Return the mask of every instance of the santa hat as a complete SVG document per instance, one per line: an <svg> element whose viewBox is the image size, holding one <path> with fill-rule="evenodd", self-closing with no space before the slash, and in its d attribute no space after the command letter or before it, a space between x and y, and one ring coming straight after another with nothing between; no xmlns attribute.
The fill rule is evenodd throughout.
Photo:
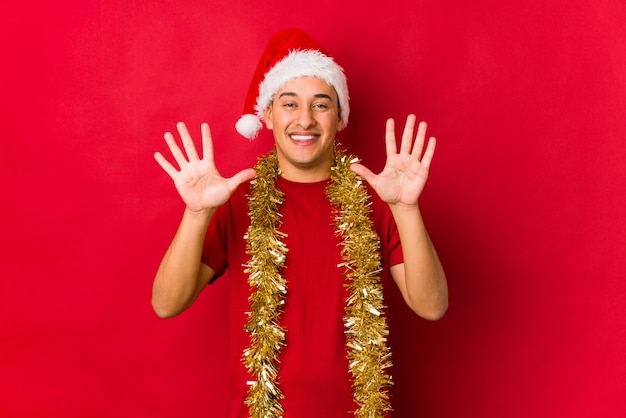
<svg viewBox="0 0 626 418"><path fill-rule="evenodd" d="M334 88L338 96L340 115L345 127L348 121L349 111L349 97L346 78L342 68L330 57L326 53L319 43L300 29L285 29L275 34L270 40L263 54L254 74L244 105L244 113L236 123L236 130L243 136L249 139L255 139L262 127L263 111L271 104L274 94L289 81L296 78L307 76L321 78Z"/></svg>

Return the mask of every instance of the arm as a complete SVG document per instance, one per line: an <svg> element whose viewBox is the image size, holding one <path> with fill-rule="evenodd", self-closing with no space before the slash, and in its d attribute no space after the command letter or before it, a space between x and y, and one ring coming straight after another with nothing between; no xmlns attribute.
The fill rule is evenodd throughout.
<svg viewBox="0 0 626 418"><path fill-rule="evenodd" d="M409 307L417 314L424 318L431 320L440 319L446 312L448 305L448 292L445 274L435 249L429 237L418 206L418 199L425 185L436 144L435 138L430 138L426 149L422 158L426 127L424 122L419 125L415 144L413 144L413 136L415 125L415 115L410 115L407 119L402 138L400 152L397 151L393 119L388 119L386 129L386 139L387 161L382 173L376 175L361 164L352 165L353 171L365 179L390 207L398 228L403 250L404 263L391 267L391 273Z"/></svg>
<svg viewBox="0 0 626 418"><path fill-rule="evenodd" d="M436 251L429 237L421 216L418 210L414 211L392 210L399 232L403 251L404 263L391 267L391 274L400 289L404 299L408 305L417 315L429 320L439 320L445 313L448 306L448 293L446 276Z"/></svg>
<svg viewBox="0 0 626 418"><path fill-rule="evenodd" d="M215 272L200 261L204 239L211 215L195 214L186 208L178 229L159 266L154 280L152 292L152 306L159 317L164 318L176 316L191 306L202 290L214 276Z"/></svg>
<svg viewBox="0 0 626 418"><path fill-rule="evenodd" d="M190 306L213 276L215 272L201 262L203 243L210 220L217 207L225 203L239 184L252 178L255 174L254 169L245 169L228 179L223 178L216 169L213 158L212 140L208 124L201 124L202 137L203 159L198 156L193 141L184 124L180 122L176 125L187 157L182 152L171 133L165 133L165 140L179 167L179 171L159 153L155 153L155 158L164 171L172 178L179 193L186 205L185 211L178 229L158 268L153 284L152 297L152 305L157 315L164 318L178 315Z"/></svg>

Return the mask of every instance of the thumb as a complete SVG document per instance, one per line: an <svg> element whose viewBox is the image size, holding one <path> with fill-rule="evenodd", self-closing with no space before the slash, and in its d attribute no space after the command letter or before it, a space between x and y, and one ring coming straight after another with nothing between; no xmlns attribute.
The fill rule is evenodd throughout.
<svg viewBox="0 0 626 418"><path fill-rule="evenodd" d="M237 186L238 186L244 182L249 180L255 177L256 176L256 172L255 170L251 168L247 168L237 173L228 180Z"/></svg>
<svg viewBox="0 0 626 418"><path fill-rule="evenodd" d="M369 169L365 166L359 163L353 163L355 164L351 164L350 168L353 172L361 177L365 180L372 185L372 183L375 179L376 175Z"/></svg>

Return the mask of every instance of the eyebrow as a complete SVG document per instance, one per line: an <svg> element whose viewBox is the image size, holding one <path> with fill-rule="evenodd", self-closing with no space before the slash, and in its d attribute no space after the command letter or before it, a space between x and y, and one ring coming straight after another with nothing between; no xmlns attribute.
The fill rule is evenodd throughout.
<svg viewBox="0 0 626 418"><path fill-rule="evenodd" d="M332 100L330 96L328 94L320 93L319 93L314 95L315 98L320 99L320 98L325 99ZM284 92L279 95L279 98L282 98L284 96L297 97L297 94L294 92Z"/></svg>

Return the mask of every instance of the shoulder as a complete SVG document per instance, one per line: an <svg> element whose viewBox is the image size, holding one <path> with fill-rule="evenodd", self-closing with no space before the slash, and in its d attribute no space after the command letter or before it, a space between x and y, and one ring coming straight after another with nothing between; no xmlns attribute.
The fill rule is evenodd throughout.
<svg viewBox="0 0 626 418"><path fill-rule="evenodd" d="M247 202L247 199L250 193L251 187L251 181L246 181L238 186L229 199L229 203L236 203Z"/></svg>
<svg viewBox="0 0 626 418"><path fill-rule="evenodd" d="M368 183L364 182L365 187L370 201L370 205L372 212L376 213L380 213L382 214L387 213L392 214L388 204L381 199L378 195Z"/></svg>
<svg viewBox="0 0 626 418"><path fill-rule="evenodd" d="M382 200L374 190L370 186L366 184L366 186L370 201L370 217L374 223L377 230L381 237L384 236L393 235L395 230L397 229L391 210L388 204Z"/></svg>
<svg viewBox="0 0 626 418"><path fill-rule="evenodd" d="M247 202L250 191L250 182L248 181L238 186L231 195L228 201L216 210L214 217L219 220L223 220L229 218L235 218L243 214L247 215L248 212L247 207L248 203Z"/></svg>

